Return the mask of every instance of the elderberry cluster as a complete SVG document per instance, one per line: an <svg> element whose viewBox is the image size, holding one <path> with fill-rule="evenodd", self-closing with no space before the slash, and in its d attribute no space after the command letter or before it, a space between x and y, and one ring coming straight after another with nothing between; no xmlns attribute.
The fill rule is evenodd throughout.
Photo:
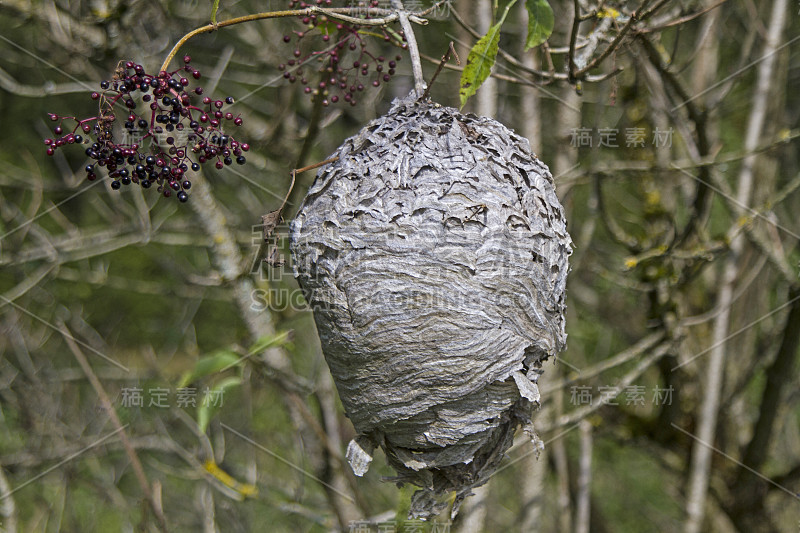
<svg viewBox="0 0 800 533"><path fill-rule="evenodd" d="M74 144L88 145L84 153L93 161L84 168L89 181L96 179L99 168L105 167L114 190L135 183L146 189L153 185L167 198L174 192L181 202L187 201L191 182L187 175L189 170L198 171L201 164L213 162L217 170L233 163L244 164L246 159L243 153L249 150L249 145L238 141L223 131L223 124L239 127L244 122L240 116L226 110L225 106L235 103L231 96L218 101L203 95L203 87L190 88L190 79L199 80L202 74L190 65L191 58L185 55L183 67L171 72L162 71L155 75L147 74L142 66L130 61L120 63L112 79L100 82L101 92L93 92L90 97L99 103L99 115L83 119L49 113L51 120L59 124L52 129L56 137L44 139L47 155L53 155L58 147ZM65 126L64 121L76 123L70 131ZM124 117L124 123L119 125L118 117Z"/></svg>
<svg viewBox="0 0 800 533"><path fill-rule="evenodd" d="M356 106L359 93L371 86L377 88L383 83L390 81L395 74L397 63L402 58L400 54L388 62L383 55L374 55L368 48L367 34L362 26L329 19L324 13L300 17L307 30L284 35L283 42L291 45L294 40L293 58L277 66L283 73L283 77L291 83L299 82L304 87L303 91L314 99L321 97L323 106L342 101ZM405 37L400 33L389 32L386 28L377 29L369 27L369 35L374 35L380 30L384 41L400 48L406 49ZM305 53L301 50L300 41L309 36L321 37L325 49ZM359 16L366 20L370 18L368 8L377 8L380 4L378 0L371 0ZM298 0L289 0L289 8L308 8L312 3ZM316 0L317 5L329 7L332 0ZM356 57L344 59L345 55Z"/></svg>

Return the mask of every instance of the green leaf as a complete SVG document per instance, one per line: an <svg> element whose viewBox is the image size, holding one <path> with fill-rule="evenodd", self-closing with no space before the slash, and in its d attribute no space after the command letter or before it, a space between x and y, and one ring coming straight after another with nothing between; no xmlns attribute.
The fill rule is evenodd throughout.
<svg viewBox="0 0 800 533"><path fill-rule="evenodd" d="M528 12L528 31L525 50L539 46L547 40L552 33L554 26L554 14L552 8L547 0L526 0L526 8Z"/></svg>
<svg viewBox="0 0 800 533"><path fill-rule="evenodd" d="M211 420L216 413L221 408L224 403L224 393L228 390L234 387L239 386L242 382L241 378L237 376L233 376L222 380L211 389L207 396L212 397L217 394L221 400L219 404L212 403L204 398L200 403L197 409L197 420L198 426L201 432L205 432Z"/></svg>
<svg viewBox="0 0 800 533"><path fill-rule="evenodd" d="M178 388L182 388L199 379L221 371L229 367L233 366L242 359L240 355L234 352L227 350L221 350L198 360L193 370L183 375L179 383Z"/></svg>
<svg viewBox="0 0 800 533"><path fill-rule="evenodd" d="M466 101L471 97L489 76L496 59L499 45L500 29L505 20L510 8L515 4L517 0L512 0L506 7L500 20L488 30L487 34L480 39L473 47L469 53L465 67L462 73L459 92L460 96L461 108L465 105Z"/></svg>

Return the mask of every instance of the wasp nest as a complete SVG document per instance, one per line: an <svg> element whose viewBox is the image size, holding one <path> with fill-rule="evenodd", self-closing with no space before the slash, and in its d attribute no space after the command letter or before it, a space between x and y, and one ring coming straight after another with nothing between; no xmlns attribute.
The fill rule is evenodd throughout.
<svg viewBox="0 0 800 533"><path fill-rule="evenodd" d="M367 472L375 446L382 447L400 482L410 482L422 488L412 498L411 516L427 518L443 510L447 491L457 491L453 515L471 488L484 484L498 466L520 424L533 434L529 416L540 400L536 383L544 360L565 348L565 289L571 241L549 169L531 153L529 142L492 119L460 114L457 110L418 100L413 95L395 102L388 114L373 121L336 151L337 160L321 169L291 227L294 272L313 310L323 350L347 414L359 435L348 447L347 456L357 476Z"/></svg>

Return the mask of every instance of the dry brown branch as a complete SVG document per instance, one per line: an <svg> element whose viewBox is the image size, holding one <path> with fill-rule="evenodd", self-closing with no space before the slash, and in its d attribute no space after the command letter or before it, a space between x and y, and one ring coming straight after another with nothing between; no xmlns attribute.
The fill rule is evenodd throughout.
<svg viewBox="0 0 800 533"><path fill-rule="evenodd" d="M586 369L582 369L576 376L562 379L553 383L547 382L547 386L543 388L541 392L543 397L551 396L554 393L563 388L579 381L584 381L593 378L601 373L626 363L640 356L647 351L652 349L664 339L664 332L655 332L641 339L626 349Z"/></svg>
<svg viewBox="0 0 800 533"><path fill-rule="evenodd" d="M116 412L104 388L92 369L86 358L73 338L66 325L62 321L59 325L64 339L100 399L101 405L114 426L118 431L126 453L131 463L132 468L145 498L148 502L157 522L159 529L164 533L168 531L166 520L163 510L154 496L152 488L148 481L135 449L132 445Z"/></svg>
<svg viewBox="0 0 800 533"><path fill-rule="evenodd" d="M592 404L576 409L565 415L558 417L553 424L539 428L541 432L547 432L563 428L577 423L601 408L605 406L608 401L613 399L610 390L603 393L600 399ZM613 388L617 390L621 390L628 386L643 373L665 355L671 351L673 342L669 341L665 341L655 347L651 353L639 361L635 368L630 371L618 380Z"/></svg>

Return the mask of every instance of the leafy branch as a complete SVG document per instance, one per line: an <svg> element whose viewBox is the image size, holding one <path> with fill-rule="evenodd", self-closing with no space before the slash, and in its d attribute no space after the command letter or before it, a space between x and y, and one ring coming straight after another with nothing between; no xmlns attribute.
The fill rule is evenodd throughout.
<svg viewBox="0 0 800 533"><path fill-rule="evenodd" d="M469 54L461 76L459 95L462 109L470 97L475 94L478 89L491 74L491 70L495 63L499 48L500 31L511 7L515 5L518 0L511 0L506 6L500 18L472 48ZM554 23L554 17L552 9L547 0L526 0L526 8L528 12L528 32L526 40L526 50L540 45L546 42L552 32Z"/></svg>
<svg viewBox="0 0 800 533"><path fill-rule="evenodd" d="M211 23L197 28L184 35L174 46L163 63L160 70L166 70L172 60L184 44L195 36L222 28L243 23L275 18L298 17L309 17L313 15L320 14L340 21L363 26L385 26L395 21L401 20L401 12L390 9L354 7L346 8L325 8L317 6L311 6L301 9L264 12L237 17L219 22L215 22L218 5L218 0L214 4L212 11ZM423 17L441 4L441 2L423 11L411 13L405 13L409 21L424 25L428 23ZM365 18L374 16L377 18ZM357 14L362 16L352 16Z"/></svg>

